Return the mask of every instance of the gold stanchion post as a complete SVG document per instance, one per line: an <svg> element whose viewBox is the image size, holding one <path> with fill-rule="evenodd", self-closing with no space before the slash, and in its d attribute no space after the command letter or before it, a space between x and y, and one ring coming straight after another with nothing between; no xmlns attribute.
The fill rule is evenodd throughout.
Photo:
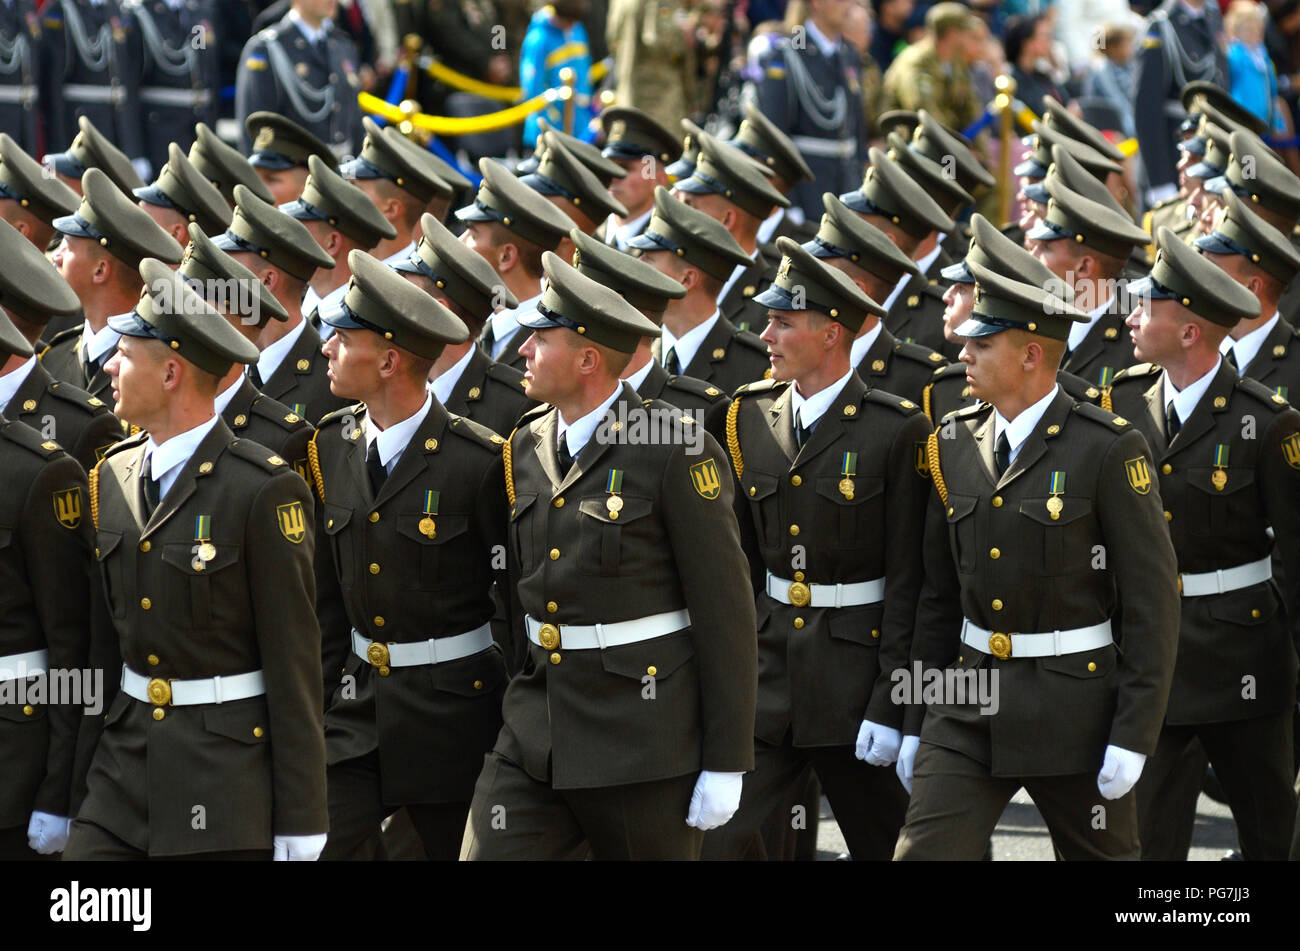
<svg viewBox="0 0 1300 951"><path fill-rule="evenodd" d="M559 95L564 104L564 133L574 135L575 113L575 98L576 72L570 67L564 67L559 74L559 78L564 87L560 90Z"/></svg>
<svg viewBox="0 0 1300 951"><path fill-rule="evenodd" d="M999 205L1000 221L1004 224L1010 220L1012 201L1016 191L1012 176L1012 144L1014 140L1014 99L1017 87L1014 79L1009 74L995 78L995 87L998 91L992 107L1000 117Z"/></svg>

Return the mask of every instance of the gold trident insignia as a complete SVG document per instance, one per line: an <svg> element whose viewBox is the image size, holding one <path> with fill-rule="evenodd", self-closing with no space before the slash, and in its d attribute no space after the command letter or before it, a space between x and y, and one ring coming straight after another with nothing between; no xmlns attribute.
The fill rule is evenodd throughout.
<svg viewBox="0 0 1300 951"><path fill-rule="evenodd" d="M708 500L713 500L719 497L721 489L721 483L715 461L710 458L691 466L689 470L695 490L702 497Z"/></svg>
<svg viewBox="0 0 1300 951"><path fill-rule="evenodd" d="M1130 485L1137 494L1144 495L1150 493L1151 483L1150 469L1144 456L1128 460L1124 463L1127 477Z"/></svg>
<svg viewBox="0 0 1300 951"><path fill-rule="evenodd" d="M1282 449L1285 461L1294 469L1300 469L1300 433L1293 433L1282 442Z"/></svg>
<svg viewBox="0 0 1300 951"><path fill-rule="evenodd" d="M294 544L300 544L306 536L305 519L302 503L297 501L283 505L277 506L278 525L282 534L286 539Z"/></svg>
<svg viewBox="0 0 1300 951"><path fill-rule="evenodd" d="M57 521L64 527L71 530L77 528L80 523L82 514L81 493L80 488L75 487L65 490L53 492L53 505Z"/></svg>

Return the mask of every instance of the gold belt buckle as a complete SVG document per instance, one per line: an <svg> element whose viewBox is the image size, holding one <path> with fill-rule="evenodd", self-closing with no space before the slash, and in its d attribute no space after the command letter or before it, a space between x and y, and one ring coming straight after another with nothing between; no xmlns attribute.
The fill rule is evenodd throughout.
<svg viewBox="0 0 1300 951"><path fill-rule="evenodd" d="M549 623L545 623L541 625L538 634L538 639L541 646L547 650L555 650L560 644L560 632L556 625Z"/></svg>
<svg viewBox="0 0 1300 951"><path fill-rule="evenodd" d="M388 676L390 672L390 654L386 644L372 641L367 649L366 656L367 661L378 670L379 676Z"/></svg>
<svg viewBox="0 0 1300 951"><path fill-rule="evenodd" d="M989 652L998 659L1003 660L1010 658L1011 654L1011 641L1009 636L1003 633L994 632L990 637L988 643Z"/></svg>
<svg viewBox="0 0 1300 951"><path fill-rule="evenodd" d="M150 702L156 706L166 706L172 703L172 693L169 681L158 678L154 678L148 682L146 692Z"/></svg>
<svg viewBox="0 0 1300 951"><path fill-rule="evenodd" d="M788 595L790 601L792 605L801 608L807 606L811 600L811 592L809 586L802 582L797 581L792 583L789 588Z"/></svg>

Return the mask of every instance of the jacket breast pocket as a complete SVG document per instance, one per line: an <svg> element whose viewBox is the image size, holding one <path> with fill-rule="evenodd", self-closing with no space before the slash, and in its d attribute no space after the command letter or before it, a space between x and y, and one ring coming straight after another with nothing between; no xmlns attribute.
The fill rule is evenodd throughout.
<svg viewBox="0 0 1300 951"><path fill-rule="evenodd" d="M238 573L228 570L240 561L240 545L213 542L214 556L206 561L200 556L198 542L166 543L163 547L162 559L173 571L167 576L171 608L176 615L187 618L197 629L237 624L241 616L239 605L243 602L239 590L242 580L234 577Z"/></svg>
<svg viewBox="0 0 1300 951"><path fill-rule="evenodd" d="M876 543L883 516L882 512L884 483L883 478L852 478L852 488L843 483L846 476L818 477L816 487L818 495L833 502L836 507L834 511L838 527L838 547L843 549L850 548L860 548Z"/></svg>
<svg viewBox="0 0 1300 951"><path fill-rule="evenodd" d="M1210 467L1191 467L1186 470L1188 516L1191 534L1203 537L1220 537L1227 533L1236 534L1246 529L1250 522L1261 519L1261 511L1254 491L1255 471L1247 467L1230 467L1220 470ZM1216 488L1216 472L1223 472L1217 479L1222 488Z"/></svg>
<svg viewBox="0 0 1300 951"><path fill-rule="evenodd" d="M949 493L945 513L949 528L949 537L955 553L955 561L961 574L968 574L974 572L977 562L976 554L977 546L975 516L978 496L967 496Z"/></svg>
<svg viewBox="0 0 1300 951"><path fill-rule="evenodd" d="M419 554L413 561L410 567L402 569L415 576L418 587L427 590L435 589L446 583L445 577L455 581L454 575L449 575L440 570L440 559L447 543L465 534L469 527L470 516L453 514L432 516L421 514L397 515L397 530L400 535L416 544Z"/></svg>
<svg viewBox="0 0 1300 951"><path fill-rule="evenodd" d="M765 548L778 547L781 543L781 521L779 509L778 477L760 472L747 467L741 483L741 490L751 503L749 507L758 537Z"/></svg>
<svg viewBox="0 0 1300 951"><path fill-rule="evenodd" d="M1088 570L1093 556L1092 543L1097 537L1089 517L1093 511L1091 499L1083 497L1061 496L1022 499L1019 513L1033 524L1024 527L1026 542L1031 546L1030 553L1039 552L1043 572L1051 577Z"/></svg>
<svg viewBox="0 0 1300 951"><path fill-rule="evenodd" d="M124 570L123 557L120 553L114 558L122 538L122 533L100 530L96 534L96 543L95 554L104 589L105 600L112 616L119 619L125 616L126 606L123 574Z"/></svg>
<svg viewBox="0 0 1300 951"><path fill-rule="evenodd" d="M534 493L519 493L510 509L510 540L517 561L525 575L532 569L528 559L532 557L535 513L530 514L538 496Z"/></svg>
<svg viewBox="0 0 1300 951"><path fill-rule="evenodd" d="M610 509L607 502L616 496L602 496L580 500L581 526L580 564L582 568L602 576L618 576L624 559L625 533L636 531L638 521L650 515L653 505L652 499L627 496L617 496L622 502L621 508Z"/></svg>
<svg viewBox="0 0 1300 951"><path fill-rule="evenodd" d="M329 540L329 544L341 584L345 587L352 585L355 580L354 556L353 541L346 530L353 514L352 509L333 504L326 503L324 507L324 518L323 531Z"/></svg>

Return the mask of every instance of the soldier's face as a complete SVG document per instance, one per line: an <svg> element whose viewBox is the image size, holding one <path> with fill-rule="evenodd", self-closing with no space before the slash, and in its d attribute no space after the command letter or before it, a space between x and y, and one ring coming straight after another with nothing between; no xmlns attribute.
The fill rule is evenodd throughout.
<svg viewBox="0 0 1300 951"><path fill-rule="evenodd" d="M653 204L654 190L657 185L666 183L667 179L662 165L655 156L646 156L641 160L615 159L616 163L627 171L627 176L622 179L614 179L609 186L610 193L628 209L630 217L636 217L648 210Z"/></svg>
<svg viewBox="0 0 1300 951"><path fill-rule="evenodd" d="M1174 299L1154 299L1139 297L1133 310L1126 320L1137 360L1163 366L1183 349L1181 342L1186 324L1181 318L1181 305Z"/></svg>
<svg viewBox="0 0 1300 951"><path fill-rule="evenodd" d="M1029 249L1036 259L1045 265L1053 274L1069 283L1075 263L1071 242L1064 239L1026 242L1027 245L1033 245Z"/></svg>
<svg viewBox="0 0 1300 951"><path fill-rule="evenodd" d="M60 274L83 302L90 299L93 294L95 272L99 269L102 253L94 242L86 238L64 235L62 241L54 253L52 261Z"/></svg>
<svg viewBox="0 0 1300 951"><path fill-rule="evenodd" d="M964 339L956 336L955 331L969 316L973 307L974 283L955 282L948 287L943 296L945 307L943 318L944 322L944 336L949 342L957 343Z"/></svg>
<svg viewBox="0 0 1300 951"><path fill-rule="evenodd" d="M460 236L459 240L486 260L499 273L497 248L492 239L492 233L485 222L473 221L467 223L466 229Z"/></svg>
<svg viewBox="0 0 1300 951"><path fill-rule="evenodd" d="M143 338L124 336L119 341L116 351L103 367L112 380L112 396L115 402L115 412L143 428L150 428L171 397L171 392L165 385L168 352L161 342Z"/></svg>
<svg viewBox="0 0 1300 951"><path fill-rule="evenodd" d="M696 194L674 190L674 194L685 204L706 214L730 228L735 212L734 207L723 196L712 193L704 194Z"/></svg>
<svg viewBox="0 0 1300 951"><path fill-rule="evenodd" d="M1046 213L1046 206L1025 197L1023 203L1021 215L1018 221L1018 226L1026 233L1036 227L1039 221Z"/></svg>
<svg viewBox="0 0 1300 951"><path fill-rule="evenodd" d="M574 346L571 338L577 337L572 331L558 327L534 331L518 350L526 359L525 384L527 395L534 400L554 404L562 401L575 389L578 378L578 366L584 348Z"/></svg>
<svg viewBox="0 0 1300 951"><path fill-rule="evenodd" d="M257 173L272 195L273 203L277 206L298 199L302 194L308 174L308 168L301 166L296 166L290 169L278 170L256 167Z"/></svg>
<svg viewBox="0 0 1300 951"><path fill-rule="evenodd" d="M822 315L803 311L786 311L769 309L768 322L760 337L767 346L772 370L772 378L781 381L798 380L822 367L828 354L835 345L831 338L832 321Z"/></svg>
<svg viewBox="0 0 1300 951"><path fill-rule="evenodd" d="M1015 392L1025 378L1023 366L1025 357L1024 348L1014 333L1004 331L987 336L966 338L958 358L967 365L966 376L972 394L977 400L993 402L997 406L1004 394Z"/></svg>
<svg viewBox="0 0 1300 951"><path fill-rule="evenodd" d="M381 346L379 336L371 330L335 328L334 332L321 348L328 361L327 374L332 394L348 399L365 400L380 389L382 384L380 369L391 347Z"/></svg>
<svg viewBox="0 0 1300 951"><path fill-rule="evenodd" d="M1201 234L1210 234L1216 228L1226 209L1222 201L1212 192L1202 189L1202 203L1198 218L1198 229Z"/></svg>

